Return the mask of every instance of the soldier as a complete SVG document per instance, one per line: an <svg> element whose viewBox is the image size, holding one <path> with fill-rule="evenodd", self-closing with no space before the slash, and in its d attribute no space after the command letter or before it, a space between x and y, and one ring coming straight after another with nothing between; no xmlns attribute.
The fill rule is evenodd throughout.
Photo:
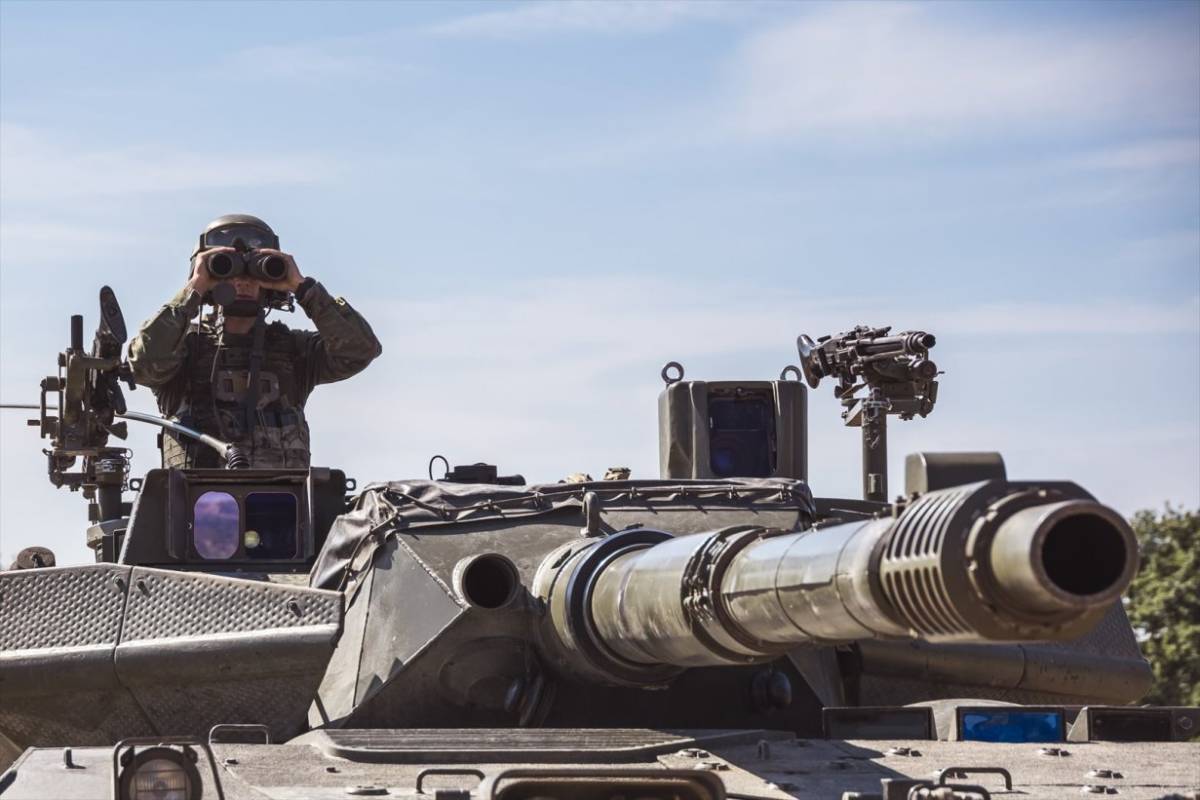
<svg viewBox="0 0 1200 800"><path fill-rule="evenodd" d="M341 298L333 298L318 281L302 276L292 255L280 252L278 237L264 221L250 215L226 215L207 225L192 258L190 277L184 288L143 326L129 346L129 360L136 381L153 389L161 413L187 426L237 445L249 456L251 467L308 467L310 461L309 432L303 405L316 385L342 380L363 370L383 349L366 321ZM165 430L161 441L164 467L222 467L214 450ZM244 256L281 258L286 264L286 277L273 281L241 271L221 281L209 270L214 261L225 266ZM285 300L290 293L316 325L316 332L292 330L281 322L265 323L267 306ZM205 301L222 305L222 309L193 322Z"/></svg>

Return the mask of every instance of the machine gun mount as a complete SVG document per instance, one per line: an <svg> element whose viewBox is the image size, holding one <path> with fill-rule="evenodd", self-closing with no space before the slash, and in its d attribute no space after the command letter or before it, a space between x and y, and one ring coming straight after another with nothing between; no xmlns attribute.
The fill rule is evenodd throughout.
<svg viewBox="0 0 1200 800"><path fill-rule="evenodd" d="M907 421L917 415L925 417L932 411L936 401L938 368L928 357L928 351L937 343L934 335L921 331L906 331L892 336L890 326L880 327L858 326L850 331L814 339L802 334L797 340L801 369L810 388L817 388L822 378L835 377L838 382L833 391L844 407L842 418L847 426L861 428L863 444L863 495L865 500L887 502L887 475L886 418L889 413Z"/></svg>

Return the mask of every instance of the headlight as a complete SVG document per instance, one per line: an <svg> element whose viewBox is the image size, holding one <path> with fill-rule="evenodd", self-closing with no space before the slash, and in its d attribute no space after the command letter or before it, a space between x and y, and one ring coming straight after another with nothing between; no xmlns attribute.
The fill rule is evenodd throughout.
<svg viewBox="0 0 1200 800"><path fill-rule="evenodd" d="M120 800L201 800L202 788L195 762L195 752L186 746L182 750L159 746L136 752L123 767L120 774Z"/></svg>

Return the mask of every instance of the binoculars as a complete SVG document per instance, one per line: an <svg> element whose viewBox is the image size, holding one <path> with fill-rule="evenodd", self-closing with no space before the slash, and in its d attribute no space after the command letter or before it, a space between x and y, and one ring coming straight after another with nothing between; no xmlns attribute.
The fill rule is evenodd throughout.
<svg viewBox="0 0 1200 800"><path fill-rule="evenodd" d="M283 280L288 275L288 263L285 258L272 254L260 254L255 251L244 252L217 253L208 260L207 267L209 273L214 279L223 280L243 275L263 281L274 282Z"/></svg>

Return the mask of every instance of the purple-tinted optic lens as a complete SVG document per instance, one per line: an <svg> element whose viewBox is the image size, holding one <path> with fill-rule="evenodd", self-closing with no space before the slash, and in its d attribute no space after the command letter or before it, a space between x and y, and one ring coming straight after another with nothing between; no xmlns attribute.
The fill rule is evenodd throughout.
<svg viewBox="0 0 1200 800"><path fill-rule="evenodd" d="M206 559L226 559L232 557L238 550L240 534L238 503L234 497L227 493L210 491L203 494L197 499L194 508L194 546L197 554Z"/></svg>

